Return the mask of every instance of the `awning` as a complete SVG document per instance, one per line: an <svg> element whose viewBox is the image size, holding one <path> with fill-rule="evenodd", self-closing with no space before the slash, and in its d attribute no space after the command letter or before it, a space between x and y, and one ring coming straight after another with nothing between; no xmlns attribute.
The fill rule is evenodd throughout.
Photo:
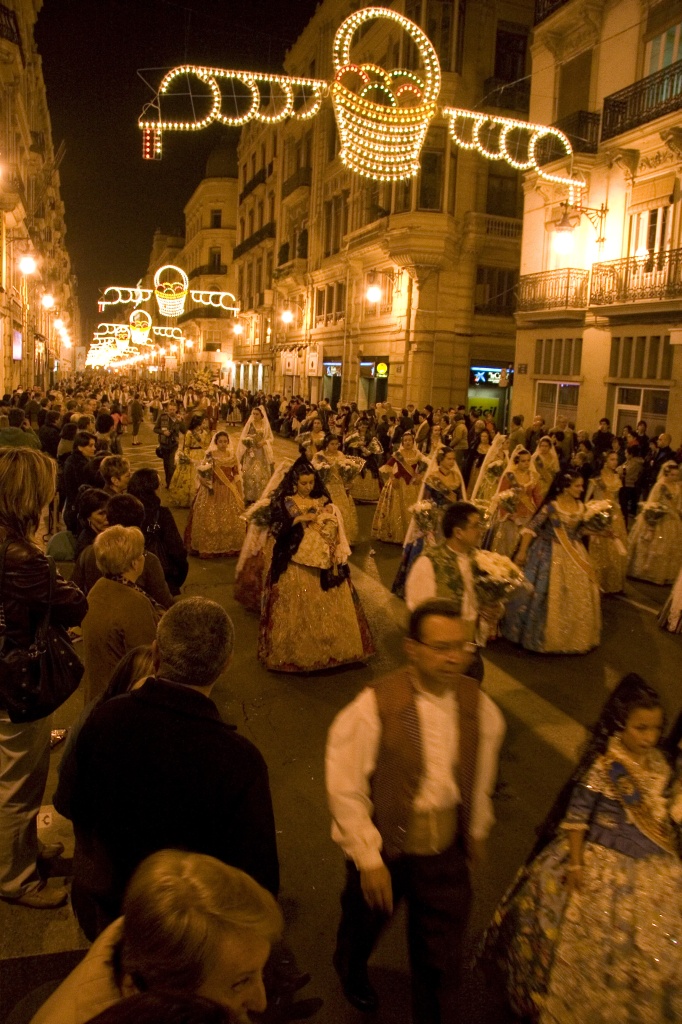
<svg viewBox="0 0 682 1024"><path fill-rule="evenodd" d="M636 183L633 187L629 210L629 214L643 212L672 204L676 183L676 173L669 173L657 177Z"/></svg>

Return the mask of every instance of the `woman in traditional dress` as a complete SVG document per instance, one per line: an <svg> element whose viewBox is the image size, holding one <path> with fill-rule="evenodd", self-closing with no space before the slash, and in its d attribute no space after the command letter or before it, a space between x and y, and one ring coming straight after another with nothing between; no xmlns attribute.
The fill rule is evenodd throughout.
<svg viewBox="0 0 682 1024"><path fill-rule="evenodd" d="M242 421L241 412L239 402L239 397L235 391L231 391L229 398L228 405L227 423L230 425L241 425Z"/></svg>
<svg viewBox="0 0 682 1024"><path fill-rule="evenodd" d="M618 471L618 454L613 451L606 454L600 474L590 480L587 491L587 500L608 501L611 508L612 524L607 532L591 534L589 540L589 552L597 574L601 591L605 593L619 593L624 590L627 564L627 532L620 504L619 494L622 484L621 477Z"/></svg>
<svg viewBox="0 0 682 1024"><path fill-rule="evenodd" d="M238 554L244 542L246 526L242 516L244 509L242 486L237 460L231 449L229 437L226 431L218 431L214 436L206 452L204 462L198 466L197 474L200 484L193 504L186 532L188 550L202 558Z"/></svg>
<svg viewBox="0 0 682 1024"><path fill-rule="evenodd" d="M674 633L682 633L682 570L681 568L676 580L672 588L668 599L662 609L658 617L658 623L662 628Z"/></svg>
<svg viewBox="0 0 682 1024"><path fill-rule="evenodd" d="M271 428L263 406L257 406L253 410L242 431L237 449L237 458L241 468L245 502L247 505L257 500L261 495L274 471L273 437Z"/></svg>
<svg viewBox="0 0 682 1024"><path fill-rule="evenodd" d="M537 473L531 463L531 453L519 444L510 457L509 463L499 483L498 491L491 504L491 522L487 546L494 552L512 557L518 545L522 529L526 528L537 511L542 501L538 485ZM507 495L502 501L500 495Z"/></svg>
<svg viewBox="0 0 682 1024"><path fill-rule="evenodd" d="M379 469L379 457L383 455L383 449L375 437L371 437L367 421L361 419L357 421L355 431L347 435L344 444L344 453L356 459L362 459L364 463L362 470L353 480L350 491L351 498L358 503L376 503L379 499L381 488L381 481Z"/></svg>
<svg viewBox="0 0 682 1024"><path fill-rule="evenodd" d="M470 450L466 459L464 477L469 493L472 493L475 488L479 473L491 447L490 436L487 430L483 428L478 435L477 443Z"/></svg>
<svg viewBox="0 0 682 1024"><path fill-rule="evenodd" d="M293 460L285 459L277 466L260 499L246 509L243 516L246 527L246 534L236 567L234 596L237 601L250 611L260 614L264 584L270 567L274 540L269 529L271 523L272 501L274 493L293 464Z"/></svg>
<svg viewBox="0 0 682 1024"><path fill-rule="evenodd" d="M467 499L466 487L457 463L455 453L452 449L441 447L432 457L422 483L417 502L418 511L414 511L406 534L401 561L391 589L399 597L404 597L405 581L414 562L422 552L425 544L434 545L443 540L442 527L442 519L446 508L455 502Z"/></svg>
<svg viewBox="0 0 682 1024"><path fill-rule="evenodd" d="M384 482L373 520L371 531L372 539L402 545L410 522L411 514L409 509L417 501L422 480L422 475L428 465L415 445L413 432L406 431L402 436L400 446L396 452L388 458L381 471Z"/></svg>
<svg viewBox="0 0 682 1024"><path fill-rule="evenodd" d="M583 481L579 474L570 471L557 476L543 504L527 528L521 531L521 542L514 561L523 568L533 589L520 589L512 596L501 624L501 635L531 651L546 653L586 653L598 645L601 631L600 593L597 576L588 553L582 542L584 506L581 500Z"/></svg>
<svg viewBox="0 0 682 1024"><path fill-rule="evenodd" d="M670 815L676 819L680 801L666 799L672 772L659 744L665 718L659 695L636 674L626 676L607 700L575 772L560 795L527 862L497 910L484 942L484 951L503 968L509 1001L515 1013L534 1024L608 1024L658 1024L682 1020L682 973L680 969L680 937L682 933L682 868Z"/></svg>
<svg viewBox="0 0 682 1024"><path fill-rule="evenodd" d="M336 666L365 660L375 651L367 622L352 584L347 560L350 552L340 512L330 500L320 477L303 457L287 473L272 499L270 533L274 540L274 549L263 598L259 639L259 659L270 670L291 672L315 672Z"/></svg>
<svg viewBox="0 0 682 1024"><path fill-rule="evenodd" d="M645 503L634 524L629 537L629 557L627 575L660 585L672 583L682 567L682 485L680 481L680 468L674 460L668 460L663 465Z"/></svg>
<svg viewBox="0 0 682 1024"><path fill-rule="evenodd" d="M351 546L357 541L359 529L356 507L349 493L354 478L358 475L365 461L347 456L340 451L340 438L330 434L325 439L322 450L312 457L312 465L319 474L331 498L343 517L344 528L348 542Z"/></svg>
<svg viewBox="0 0 682 1024"><path fill-rule="evenodd" d="M509 457L507 436L502 434L496 434L481 466L473 487L468 488L471 502L478 503L487 508L499 487L500 480L505 471Z"/></svg>
<svg viewBox="0 0 682 1024"><path fill-rule="evenodd" d="M310 431L306 431L305 434L299 434L299 443L309 443L313 444L316 452L321 452L328 433L324 430L323 421L319 416L315 416L312 421Z"/></svg>
<svg viewBox="0 0 682 1024"><path fill-rule="evenodd" d="M208 440L203 429L203 416L195 415L191 418L189 426L183 437L176 456L176 467L169 488L169 497L171 506L182 508L190 508L198 486L196 468L203 459Z"/></svg>
<svg viewBox="0 0 682 1024"><path fill-rule="evenodd" d="M538 488L543 501L560 469L559 460L550 436L546 435L539 439L535 452L532 457L532 465L538 477Z"/></svg>

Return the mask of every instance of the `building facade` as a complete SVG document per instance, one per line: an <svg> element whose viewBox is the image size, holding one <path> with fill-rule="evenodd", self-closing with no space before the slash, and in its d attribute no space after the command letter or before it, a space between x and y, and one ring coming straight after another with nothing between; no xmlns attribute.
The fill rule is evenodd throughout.
<svg viewBox="0 0 682 1024"><path fill-rule="evenodd" d="M543 416L550 427L561 413L581 429L596 430L600 417L608 416L616 433L644 418L650 436L667 429L678 443L682 437L682 226L680 192L682 165L682 3L678 0L537 0L532 48L531 121L556 124L568 134L574 146L573 174L582 175L587 187L571 201L566 192L541 184L530 174L526 180L519 296L513 412ZM566 160L554 165L566 170Z"/></svg>
<svg viewBox="0 0 682 1024"><path fill-rule="evenodd" d="M68 375L73 369L76 350L80 342L80 323L75 280L65 242L65 209L60 193L59 164L63 153L54 149L41 60L34 42L34 27L43 0L18 0L0 5L0 208L0 373L3 394L21 386L51 387L58 375Z"/></svg>
<svg viewBox="0 0 682 1024"><path fill-rule="evenodd" d="M520 256L522 196L518 172L499 162L483 160L477 153L455 148L443 120L433 120L421 154L419 174L407 182L383 183L350 173L339 157L339 137L331 104L327 100L319 114L308 121L291 120L278 128L251 124L243 129L239 151L240 195L236 260L241 313L234 351L236 384L318 399L356 401L361 408L386 397L398 407L409 401L447 406L463 402L496 409L503 423L507 413L506 369L514 360L514 306ZM527 54L533 14L532 2L401 0L394 6L422 28L436 48L442 72L440 103L525 118L528 109ZM337 26L359 5L343 0L324 0L284 61L287 74L333 80L332 45ZM419 55L401 27L385 19L370 23L357 33L351 59L391 68L419 68Z"/></svg>

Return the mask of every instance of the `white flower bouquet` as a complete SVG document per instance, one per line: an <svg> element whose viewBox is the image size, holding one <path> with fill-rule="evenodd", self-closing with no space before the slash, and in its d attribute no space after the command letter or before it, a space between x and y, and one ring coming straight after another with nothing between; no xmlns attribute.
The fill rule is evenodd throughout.
<svg viewBox="0 0 682 1024"><path fill-rule="evenodd" d="M368 448L369 454L378 455L383 455L383 448L381 444L377 438L373 437L369 443Z"/></svg>
<svg viewBox="0 0 682 1024"><path fill-rule="evenodd" d="M486 471L493 477L497 478L501 477L506 465L505 461L498 460L491 462Z"/></svg>
<svg viewBox="0 0 682 1024"><path fill-rule="evenodd" d="M527 585L526 577L520 568L514 564L510 558L492 551L477 549L473 556L474 584L477 597L480 603L484 605L496 604L508 600L519 587Z"/></svg>
<svg viewBox="0 0 682 1024"><path fill-rule="evenodd" d="M409 507L408 511L411 513L418 528L424 534L430 533L435 529L438 509L435 503L429 500L422 500Z"/></svg>
<svg viewBox="0 0 682 1024"><path fill-rule="evenodd" d="M643 511L644 518L647 525L654 526L667 514L668 510L666 506L661 503L656 502L649 504L645 504Z"/></svg>
<svg viewBox="0 0 682 1024"><path fill-rule="evenodd" d="M339 463L339 472L344 485L348 486L362 470L365 464L365 459L355 456L345 456L344 460Z"/></svg>
<svg viewBox="0 0 682 1024"><path fill-rule="evenodd" d="M513 489L509 488L498 493L493 498L491 504L491 512L500 510L512 516L516 512L517 504L517 494Z"/></svg>
<svg viewBox="0 0 682 1024"><path fill-rule="evenodd" d="M595 533L601 533L612 528L613 524L613 512L611 504L608 500L593 500L586 503L582 519L583 525L589 531Z"/></svg>
<svg viewBox="0 0 682 1024"><path fill-rule="evenodd" d="M239 517L249 525L253 525L265 529L271 525L271 496L267 496L266 498L262 498L247 508Z"/></svg>

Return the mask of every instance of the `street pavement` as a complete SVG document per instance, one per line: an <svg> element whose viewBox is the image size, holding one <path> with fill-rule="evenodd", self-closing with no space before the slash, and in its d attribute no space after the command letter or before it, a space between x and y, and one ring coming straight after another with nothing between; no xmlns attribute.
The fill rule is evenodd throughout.
<svg viewBox="0 0 682 1024"><path fill-rule="evenodd" d="M222 714L259 747L269 766L282 871L282 905L287 923L286 936L300 967L314 977L301 995L321 996L325 1003L315 1019L320 1024L361 1021L362 1016L345 1002L331 964L343 872L343 858L331 839L323 772L326 731L336 713L373 679L401 664L405 606L389 592L400 558L400 547L369 541L373 506L358 507L362 538L352 553L352 575L376 640L377 654L367 666L344 668L313 676L268 673L256 660L258 620L232 599L235 559L203 560L192 558L184 595L202 594L221 603L233 618L238 639L233 663L212 694ZM662 694L670 722L682 705L679 671L682 639L659 630L655 617L669 589L629 582L624 597L603 597L603 638L599 649L585 656L545 656L526 653L499 639L486 650L484 688L500 706L508 723L495 802L497 823L490 838L488 860L476 874L472 937L483 927L534 841L535 831L572 768L587 727L595 718L608 693L625 672L637 671ZM25 990L65 971L86 945L69 908L41 912L0 904L0 1019ZM371 973L382 1000L376 1021L409 1021L409 995L404 914L400 912L386 931L372 961ZM467 985L465 1022L476 1024L509 1020L499 1006L499 995L474 978ZM73 849L70 827L49 805L60 754L58 746L53 755L41 836L66 842L68 855ZM122 442L133 468L162 466L154 454L156 440L148 423L143 426L140 447L131 448L129 433ZM67 727L79 712L83 701L78 693L55 715L55 727ZM297 456L295 444L276 438L276 458ZM179 528L183 531L188 512L176 511Z"/></svg>

